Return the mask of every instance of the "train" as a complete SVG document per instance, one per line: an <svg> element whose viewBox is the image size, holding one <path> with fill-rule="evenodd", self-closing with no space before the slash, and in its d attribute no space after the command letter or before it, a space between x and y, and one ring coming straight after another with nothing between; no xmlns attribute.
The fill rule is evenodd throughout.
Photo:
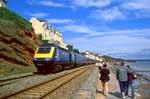
<svg viewBox="0 0 150 99"><path fill-rule="evenodd" d="M37 69L37 72L42 74L45 73L51 73L58 72L63 70L75 68L81 66L92 64L96 63L96 61L88 58L83 55L82 54L71 51L69 51L55 44L51 43L47 44L45 44L38 47L35 52L33 59L33 63L34 63Z"/></svg>

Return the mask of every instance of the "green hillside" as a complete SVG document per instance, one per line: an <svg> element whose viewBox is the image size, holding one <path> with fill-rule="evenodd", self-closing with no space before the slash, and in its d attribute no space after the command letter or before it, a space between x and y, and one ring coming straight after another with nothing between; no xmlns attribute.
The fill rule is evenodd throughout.
<svg viewBox="0 0 150 99"><path fill-rule="evenodd" d="M0 8L0 64L0 77L3 76L10 74L17 73L27 72L31 71L35 71L35 69L32 62L32 59L34 52L35 49L40 42L37 38L34 32L30 23L26 20L20 16L19 16L15 13L4 8Z"/></svg>
<svg viewBox="0 0 150 99"><path fill-rule="evenodd" d="M26 20L20 16L16 14L16 13L9 10L5 8L0 8L0 19L8 20L12 21L21 28L28 29L32 29L32 27L30 23Z"/></svg>
<svg viewBox="0 0 150 99"><path fill-rule="evenodd" d="M104 55L103 58L106 60L104 61L113 62L120 62L125 61L125 60L117 58L115 58L108 56Z"/></svg>

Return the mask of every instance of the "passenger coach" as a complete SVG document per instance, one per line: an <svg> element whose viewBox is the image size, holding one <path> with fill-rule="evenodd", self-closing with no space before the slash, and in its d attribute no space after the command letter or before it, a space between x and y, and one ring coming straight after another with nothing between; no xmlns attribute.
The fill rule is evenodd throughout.
<svg viewBox="0 0 150 99"><path fill-rule="evenodd" d="M57 45L52 43L53 44L49 44L43 45L37 48L33 59L33 63L34 63L36 67L38 72L41 73L57 72L62 70L74 68L76 67L85 65L95 63L95 61L89 59L82 55L81 54L66 50Z"/></svg>

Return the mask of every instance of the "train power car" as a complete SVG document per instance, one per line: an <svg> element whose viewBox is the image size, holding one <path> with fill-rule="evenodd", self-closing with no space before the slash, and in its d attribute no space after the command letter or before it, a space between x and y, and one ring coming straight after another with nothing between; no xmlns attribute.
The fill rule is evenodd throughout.
<svg viewBox="0 0 150 99"><path fill-rule="evenodd" d="M33 63L34 63L36 67L38 72L41 73L57 72L62 70L74 68L78 66L80 66L90 64L95 62L88 59L84 56L78 53L72 52L69 51L62 48L57 45L52 43L53 44L48 44L40 46L37 48L33 59Z"/></svg>

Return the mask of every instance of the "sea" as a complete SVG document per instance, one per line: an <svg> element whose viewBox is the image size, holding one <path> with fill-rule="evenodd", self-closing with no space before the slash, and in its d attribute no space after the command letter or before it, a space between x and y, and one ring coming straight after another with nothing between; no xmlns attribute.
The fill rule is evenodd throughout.
<svg viewBox="0 0 150 99"><path fill-rule="evenodd" d="M133 70L138 72L139 73L143 74L144 75L150 76L150 60L139 60L141 61L132 62L128 64L133 68Z"/></svg>
<svg viewBox="0 0 150 99"><path fill-rule="evenodd" d="M150 80L147 80L150 79L150 60L139 60L141 61L131 62L127 62L126 65L130 65L131 68L138 74L143 75L139 78L141 79L137 79L135 84L138 86L138 85L145 84L150 84ZM148 78L148 79L144 79L147 78Z"/></svg>

